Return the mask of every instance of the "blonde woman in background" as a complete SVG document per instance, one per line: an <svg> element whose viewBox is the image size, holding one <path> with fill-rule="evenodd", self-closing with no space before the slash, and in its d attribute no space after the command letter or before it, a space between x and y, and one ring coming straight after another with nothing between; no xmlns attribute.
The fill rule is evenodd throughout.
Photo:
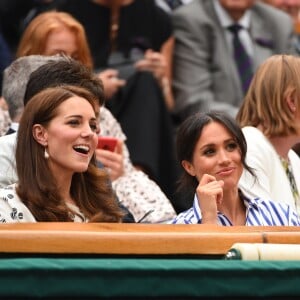
<svg viewBox="0 0 300 300"><path fill-rule="evenodd" d="M248 147L246 159L248 165L253 168L258 180L253 180L248 172L244 172L239 184L243 192L250 196L259 196L265 199L269 199L281 203L286 203L297 209L300 214L300 158L291 148L300 141L300 58L288 55L274 55L265 61L258 69L252 81L247 94L237 116L237 120L242 129L246 139Z"/></svg>

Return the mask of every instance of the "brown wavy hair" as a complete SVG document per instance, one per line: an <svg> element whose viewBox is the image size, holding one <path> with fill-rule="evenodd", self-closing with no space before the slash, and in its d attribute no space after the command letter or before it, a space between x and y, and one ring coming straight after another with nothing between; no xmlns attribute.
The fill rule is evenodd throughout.
<svg viewBox="0 0 300 300"><path fill-rule="evenodd" d="M52 31L58 29L62 28L66 28L70 30L75 33L77 41L78 49L78 57L75 58L92 70L93 64L92 59L86 36L85 31L82 25L74 18L69 14L64 12L50 11L49 12L45 12L38 15L30 22L23 33L16 53L16 57L19 57L38 54L43 55L45 51L46 42L49 35Z"/></svg>
<svg viewBox="0 0 300 300"><path fill-rule="evenodd" d="M17 141L16 154L17 173L19 180L17 188L17 192L20 198L29 209L37 220L42 222L51 221L57 222L66 221L72 221L70 214L72 212L67 206L58 191L55 176L51 171L47 161L44 157L44 147L34 139L32 130L34 124L40 124L47 128L49 123L57 114L58 108L63 102L76 95L86 99L92 106L96 114L97 104L98 99L85 89L79 87L67 86L60 86L62 87L48 88L38 93L30 100L26 106L20 122ZM74 173L71 184L71 189L70 193L75 203L85 216L92 222L121 222L123 214L119 207L111 187L108 175L105 170L102 170L97 167L95 157L93 157L90 162L87 171L82 173Z"/></svg>

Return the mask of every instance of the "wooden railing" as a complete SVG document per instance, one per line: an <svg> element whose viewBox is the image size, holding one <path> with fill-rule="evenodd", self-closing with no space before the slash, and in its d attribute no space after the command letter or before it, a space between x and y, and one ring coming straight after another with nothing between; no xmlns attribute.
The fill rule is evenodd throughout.
<svg viewBox="0 0 300 300"><path fill-rule="evenodd" d="M273 243L300 244L300 228L294 227L227 227L198 225L121 224L99 223L82 224L78 223L31 223L26 224L0 224L0 253L36 253L75 254L105 254L138 255L194 254L209 255L221 255L226 253L234 243Z"/></svg>

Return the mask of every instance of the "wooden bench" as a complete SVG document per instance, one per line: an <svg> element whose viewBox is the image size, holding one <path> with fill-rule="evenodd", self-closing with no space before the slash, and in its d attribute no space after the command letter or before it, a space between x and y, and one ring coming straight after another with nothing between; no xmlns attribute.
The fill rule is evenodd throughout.
<svg viewBox="0 0 300 300"><path fill-rule="evenodd" d="M224 255L234 243L269 243L300 244L300 228L294 227L248 227L244 226L228 227L223 227L211 225L178 225L156 224L122 224L100 223L28 223L24 224L0 224L0 253L48 253L63 254L67 253L74 254L105 254L130 255Z"/></svg>

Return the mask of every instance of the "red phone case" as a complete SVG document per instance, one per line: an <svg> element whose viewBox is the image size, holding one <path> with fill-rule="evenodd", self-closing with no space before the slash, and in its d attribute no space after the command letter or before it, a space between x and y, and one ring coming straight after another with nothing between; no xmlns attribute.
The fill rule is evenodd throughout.
<svg viewBox="0 0 300 300"><path fill-rule="evenodd" d="M117 143L117 139L113 137L103 136L99 136L98 139L98 144L97 148L108 150L114 152Z"/></svg>

